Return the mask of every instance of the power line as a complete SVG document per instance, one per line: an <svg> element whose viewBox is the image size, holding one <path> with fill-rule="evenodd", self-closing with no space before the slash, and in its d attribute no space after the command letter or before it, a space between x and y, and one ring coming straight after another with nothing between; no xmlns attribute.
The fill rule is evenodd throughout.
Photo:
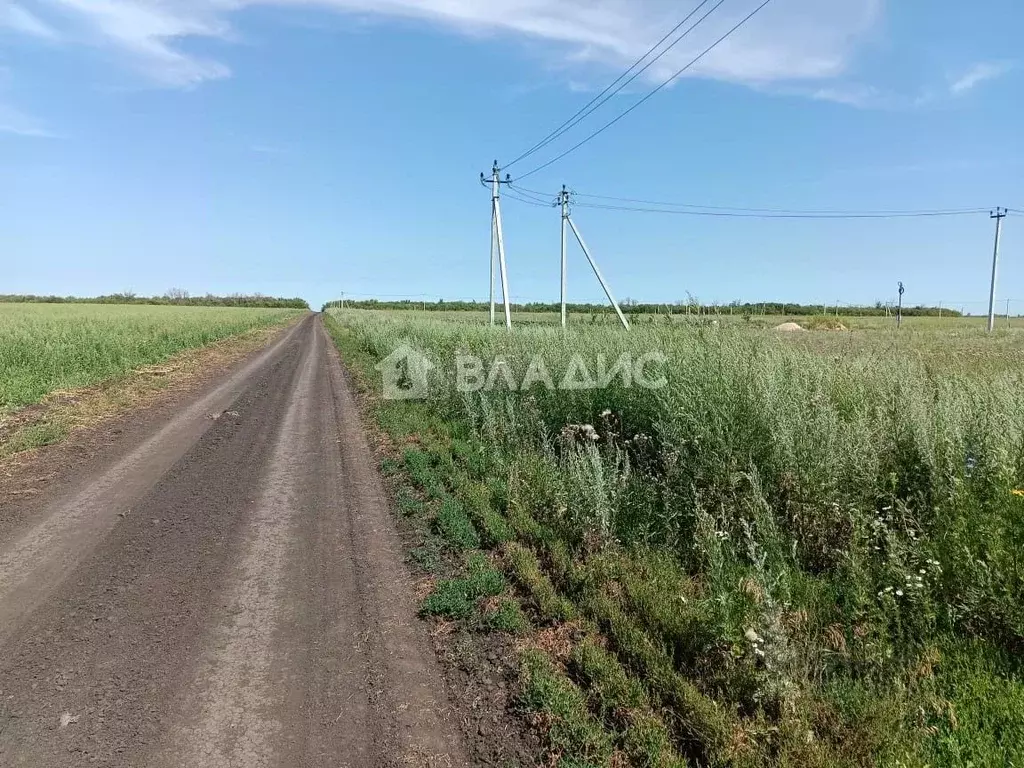
<svg viewBox="0 0 1024 768"><path fill-rule="evenodd" d="M658 49L670 37L690 20L709 0L702 0L689 14L614 81L567 120L529 149L505 165L506 169L539 151L573 128L606 103L662 58L726 1L721 0L706 14L627 80L622 82L627 76Z"/></svg>
<svg viewBox="0 0 1024 768"><path fill-rule="evenodd" d="M539 207L544 207L546 208L555 206L554 198L546 196L546 193L531 190L513 189L510 182L501 182L509 184L503 196L523 203Z"/></svg>
<svg viewBox="0 0 1024 768"><path fill-rule="evenodd" d="M547 205L557 205L555 197L548 196L543 193L535 192L514 188L513 191L522 197L525 197L539 203Z"/></svg>
<svg viewBox="0 0 1024 768"><path fill-rule="evenodd" d="M761 213L818 216L863 215L875 215L950 214L984 213L988 208L933 208L906 210L878 210L874 209L862 210L837 209L765 208L748 208L737 206L717 206L694 203L670 203L665 201L643 200L636 198L618 198L608 195L595 195L573 191L575 197L593 200L604 200L616 203L630 203L661 208L684 208L702 212L723 211L731 213ZM519 194L544 195L537 190L515 186ZM584 207L596 205L587 203L579 203Z"/></svg>
<svg viewBox="0 0 1024 768"><path fill-rule="evenodd" d="M543 202L523 196L516 195L509 190L506 190L504 197L529 205L547 208L552 207L552 203L548 202Z"/></svg>
<svg viewBox="0 0 1024 768"><path fill-rule="evenodd" d="M950 216L966 216L988 213L988 208L956 208L902 211L810 211L762 208L730 208L711 206L700 206L683 203L661 203L624 198L612 198L594 195L580 197L647 204L630 206L595 203L574 203L577 207L605 211L625 211L635 213L661 213L682 216L706 216L724 218L785 219L884 219L907 218L932 218ZM517 201L545 207L550 205L534 198L512 197ZM533 190L526 190L521 187L514 187L519 197L526 194L539 195Z"/></svg>
<svg viewBox="0 0 1024 768"><path fill-rule="evenodd" d="M688 209L697 214L702 213L722 212L733 213L814 216L884 216L939 215L960 215L982 213L989 209L984 208L926 209L801 209L743 207L739 206L721 206L704 204L673 202L595 194L572 191L573 195L578 198L636 204L663 209ZM543 192L513 185L519 194L544 195ZM597 207L596 203L583 203L576 203L583 207ZM617 208L622 206L606 206L610 208ZM669 210L665 213L675 212Z"/></svg>
<svg viewBox="0 0 1024 768"><path fill-rule="evenodd" d="M552 165L572 153L610 128L666 87L691 68L745 24L769 4L773 0L764 0L761 4L721 37L673 75L615 118L572 147L545 163L524 174L520 175L520 179L526 178Z"/></svg>
<svg viewBox="0 0 1024 768"><path fill-rule="evenodd" d="M762 213L737 211L673 209L633 206L626 206L586 203L577 203L577 207L601 210L652 213L704 217L766 219L811 219L828 220L851 219L885 219L964 216L988 213L987 209L887 212L784 212Z"/></svg>

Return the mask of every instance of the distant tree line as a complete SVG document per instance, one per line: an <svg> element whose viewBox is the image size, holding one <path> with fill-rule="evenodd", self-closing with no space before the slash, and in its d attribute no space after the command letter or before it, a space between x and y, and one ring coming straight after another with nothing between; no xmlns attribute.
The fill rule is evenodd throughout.
<svg viewBox="0 0 1024 768"><path fill-rule="evenodd" d="M621 304L622 309L630 314L721 315L751 316L760 315L784 315L807 316L837 313L842 316L875 316L896 315L896 308L880 302L862 306L811 305L778 302L714 304L703 304L693 300L668 304L641 303L626 298ZM416 301L412 300L380 301L372 300L358 300L332 301L324 305L324 309L342 307L357 309L447 311L488 311L488 302L462 301ZM916 306L902 308L903 316L961 316L961 312L947 308ZM560 303L512 303L513 311L519 312L560 313ZM571 303L566 306L570 313L613 313L613 309L609 304Z"/></svg>
<svg viewBox="0 0 1024 768"><path fill-rule="evenodd" d="M173 289L161 296L145 297L129 292L87 298L68 296L8 295L0 295L0 303L64 303L162 305L238 307L257 308L282 308L309 309L308 301L298 298L287 298L271 297L260 294L248 295L234 294L227 296L217 296L210 294L202 296L190 296L188 292L180 289Z"/></svg>

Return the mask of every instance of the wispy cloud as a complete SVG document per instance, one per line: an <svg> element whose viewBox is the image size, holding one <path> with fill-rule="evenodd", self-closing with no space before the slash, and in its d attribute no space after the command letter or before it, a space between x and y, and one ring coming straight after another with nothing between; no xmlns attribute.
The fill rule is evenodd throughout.
<svg viewBox="0 0 1024 768"><path fill-rule="evenodd" d="M356 20L370 17L415 19L470 35L504 34L550 44L551 54L574 66L617 68L636 59L683 15L678 0L390 0L152 0L33 0L67 16L85 29L92 42L115 48L149 77L166 85L187 86L231 75L226 64L185 53L179 43L190 38L230 39L232 14L251 6L303 7L342 13ZM844 73L863 35L873 28L881 16L883 0L789 0L772 5L694 68L691 76L752 84L804 80L825 80ZM661 78L675 71L755 7L758 0L738 0L725 6L648 72L651 78Z"/></svg>
<svg viewBox="0 0 1024 768"><path fill-rule="evenodd" d="M892 99L889 95L884 93L877 87L859 84L841 84L832 86L823 87L812 90L810 94L815 100L829 101L859 108L875 108L880 106L883 102L888 103Z"/></svg>
<svg viewBox="0 0 1024 768"><path fill-rule="evenodd" d="M16 108L6 104L0 103L0 133L2 133L31 138L60 138L59 134L50 130L36 119Z"/></svg>
<svg viewBox="0 0 1024 768"><path fill-rule="evenodd" d="M230 25L222 14L242 4L231 0L186 0L170 3L159 0L37 0L64 14L69 24L82 42L112 48L120 52L141 72L159 84L176 87L190 87L206 81L228 77L231 73L227 66L214 60L188 54L175 47L175 42L194 37L230 38Z"/></svg>
<svg viewBox="0 0 1024 768"><path fill-rule="evenodd" d="M49 129L43 122L13 105L8 97L8 93L14 81L14 74L11 69L5 66L0 66L0 134L5 134L33 138L61 138L58 134Z"/></svg>
<svg viewBox="0 0 1024 768"><path fill-rule="evenodd" d="M949 89L951 94L959 95L969 92L982 83L998 78L1010 72L1013 68L1014 63L1006 61L998 62L982 62L975 64L962 74L950 79Z"/></svg>
<svg viewBox="0 0 1024 768"><path fill-rule="evenodd" d="M0 2L0 28L4 28L26 35L49 40L54 40L58 38L58 33L53 28L38 17L21 6L13 2Z"/></svg>

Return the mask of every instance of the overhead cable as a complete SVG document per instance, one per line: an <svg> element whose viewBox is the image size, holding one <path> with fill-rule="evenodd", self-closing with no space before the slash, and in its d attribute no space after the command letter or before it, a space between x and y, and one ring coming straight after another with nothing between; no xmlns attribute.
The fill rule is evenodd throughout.
<svg viewBox="0 0 1024 768"><path fill-rule="evenodd" d="M711 0L703 0L689 14L614 81L567 120L530 148L505 165L506 169L537 152L566 133L620 92L670 51L726 1L721 0L706 14L693 25L682 33L654 58L623 82L623 80L660 47L678 30Z"/></svg>
<svg viewBox="0 0 1024 768"><path fill-rule="evenodd" d="M748 22L773 0L764 0L753 11L678 71L612 120L579 142L550 160L517 177L523 179L533 175L559 161L580 148L613 126L681 76L699 62L708 54Z"/></svg>
<svg viewBox="0 0 1024 768"><path fill-rule="evenodd" d="M630 206L604 205L608 209L616 209L671 213L690 213L694 215L722 213L735 214L767 214L775 216L826 217L880 217L962 215L982 213L989 210L981 207L949 209L811 209L767 208L711 205L707 204L672 202L578 192L574 190L570 193L577 199L576 206L598 208L598 203L579 202L578 199L606 201L635 204ZM544 196L544 192L512 184L512 188L522 195ZM671 209L687 209L679 211Z"/></svg>

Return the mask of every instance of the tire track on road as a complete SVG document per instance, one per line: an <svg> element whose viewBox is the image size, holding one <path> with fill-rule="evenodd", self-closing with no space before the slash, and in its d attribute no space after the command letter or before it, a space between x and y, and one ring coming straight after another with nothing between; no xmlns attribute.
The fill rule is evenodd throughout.
<svg viewBox="0 0 1024 768"><path fill-rule="evenodd" d="M209 414L219 414L233 402L248 385L256 373L274 359L299 330L297 325L261 354L234 373L215 389L189 406L98 478L49 505L28 528L0 546L0 644L13 631L22 616L54 590L80 560L110 531L130 508L213 424Z"/></svg>
<svg viewBox="0 0 1024 768"><path fill-rule="evenodd" d="M274 689L281 690L286 681L271 674L271 667L288 664L272 641L287 611L285 568L299 511L299 482L303 469L314 459L310 436L315 418L312 385L320 358L318 344L307 348L263 482L263 490L249 518L241 560L231 577L224 623L215 629L211 644L182 710L199 713L196 721L177 729L171 737L171 746L154 764L187 768L194 766L264 768L272 764L282 725L275 708Z"/></svg>

